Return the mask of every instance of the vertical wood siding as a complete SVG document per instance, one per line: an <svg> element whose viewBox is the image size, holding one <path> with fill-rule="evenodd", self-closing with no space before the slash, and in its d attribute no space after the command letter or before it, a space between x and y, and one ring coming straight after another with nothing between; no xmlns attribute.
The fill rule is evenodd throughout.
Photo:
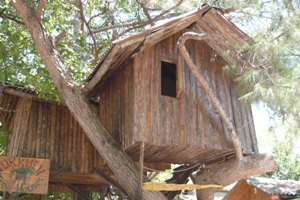
<svg viewBox="0 0 300 200"><path fill-rule="evenodd" d="M177 41L185 31L181 31L151 47L146 48L132 59L122 64L107 80L99 92L100 96L99 114L100 120L111 134L121 143L123 147L132 158L138 160L140 142L145 141L145 161L150 162L170 162L187 163L203 161L217 155L234 153L230 135L223 122L214 109L209 99L185 63L178 54ZM226 64L224 60L219 56L204 42L188 41L186 45L189 52L200 71L221 103L226 112L234 124L246 153L257 153L257 147L254 126L252 118L251 108L238 101L236 93L233 88L233 82L223 69ZM161 95L161 61L177 63L177 79L178 97L174 98Z"/></svg>
<svg viewBox="0 0 300 200"><path fill-rule="evenodd" d="M71 115L69 111L66 107L44 102L35 101L24 98L17 98L18 100L15 106L11 124L11 131L9 138L8 155L14 156L27 157L44 158L51 159L51 171L70 171L82 173L92 173L95 166L107 171L107 167L104 167L104 162L87 138L85 134L76 121Z"/></svg>
<svg viewBox="0 0 300 200"><path fill-rule="evenodd" d="M160 146L165 156L160 155L149 157L157 161L167 159L180 162L184 160L193 159L198 156L198 159L205 159L204 156L212 155L216 152L225 152L233 149L229 133L219 116L214 109L209 99L185 64L179 57L176 44L183 32L179 32L154 46L146 49L140 53L134 58L133 69L133 84L135 93L134 97L133 114L133 136L131 144L142 141L154 146ZM224 72L223 67L227 64L204 42L189 41L186 45L192 58L221 103L226 112L234 123L243 146L245 152L251 153L257 151L256 141L251 111L250 107L238 101L237 96L233 88L233 83L229 76ZM174 98L166 96L162 96L160 89L161 76L160 61L176 62L179 75L182 79L178 98ZM137 157L138 148L135 148L125 145L126 148L131 148L130 153L135 154L133 157ZM173 147L182 150L179 152L173 148L174 156L163 147ZM161 153L162 152L151 152L151 147L149 147L150 154ZM201 152L202 150L203 158L201 158ZM146 150L145 155L149 154Z"/></svg>
<svg viewBox="0 0 300 200"><path fill-rule="evenodd" d="M132 63L130 59L128 62L123 64L112 76L108 78L107 83L100 92L99 117L100 120L107 130L108 132L112 134L119 143L123 145L123 147L133 145L133 110L133 98L134 94L133 85L133 80Z"/></svg>
<svg viewBox="0 0 300 200"><path fill-rule="evenodd" d="M225 196L224 200L270 200L272 199L272 195L268 194L260 189L253 186L249 184L244 180L243 180L229 192L229 194Z"/></svg>

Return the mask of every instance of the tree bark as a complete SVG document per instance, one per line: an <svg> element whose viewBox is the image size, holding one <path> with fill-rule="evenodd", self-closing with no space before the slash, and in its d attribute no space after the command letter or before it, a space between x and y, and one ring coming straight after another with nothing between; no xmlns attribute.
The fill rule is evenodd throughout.
<svg viewBox="0 0 300 200"><path fill-rule="evenodd" d="M229 130L231 134L233 143L235 150L236 156L236 160L230 162L226 162L216 167L208 169L201 170L197 175L196 184L216 184L225 186L248 176L266 173L275 170L276 164L272 156L263 155L259 155L243 156L242 148L241 143L236 132L233 124L230 120L225 111L222 107L219 101L212 91L207 83L200 73L197 66L194 63L190 57L184 45L188 39L199 40L218 40L223 39L216 35L203 34L188 32L183 35L179 40L179 49L181 54L185 60L189 68L195 77L198 82L204 90L210 99L212 103L214 108L220 116ZM214 195L215 189L208 189L206 190L198 190L197 195L199 200L214 200Z"/></svg>
<svg viewBox="0 0 300 200"><path fill-rule="evenodd" d="M87 99L82 91L82 87L75 83L67 71L60 57L58 52L55 48L52 38L43 27L39 19L37 18L33 9L29 7L25 1L19 0L11 1L11 3L23 19L26 26L31 34L37 49L42 58L49 73L54 83L60 91L70 111L85 132L87 136L103 159L105 160L118 179L120 183L131 197L129 197L137 200L139 184L139 168L134 163L122 150L120 146L108 132L100 122L96 113L98 113L89 104ZM147 191L142 191L143 199L149 200L158 199L166 199L163 193Z"/></svg>
<svg viewBox="0 0 300 200"><path fill-rule="evenodd" d="M201 170L196 176L196 184L216 184L226 186L246 177L249 176L261 174L275 170L276 164L272 156L261 154L259 155L253 155L244 157L241 161L234 160L234 161L224 163L214 167ZM213 200L213 195L216 190L212 189L202 190L197 191L198 200Z"/></svg>
<svg viewBox="0 0 300 200"><path fill-rule="evenodd" d="M233 124L227 115L221 104L216 96L204 78L199 71L197 66L194 63L189 55L187 50L184 45L186 41L190 39L197 40L218 40L222 39L219 36L211 34L201 34L192 32L188 32L183 34L180 38L178 43L179 49L180 52L187 64L187 65L192 73L211 101L214 109L215 109L228 129L231 134L233 145L235 149L236 156L238 160L241 160L243 156L242 148L241 143L236 132Z"/></svg>

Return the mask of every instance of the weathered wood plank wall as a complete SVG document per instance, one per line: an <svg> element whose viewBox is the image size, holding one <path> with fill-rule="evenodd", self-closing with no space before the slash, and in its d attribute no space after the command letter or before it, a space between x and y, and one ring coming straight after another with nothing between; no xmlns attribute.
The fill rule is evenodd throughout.
<svg viewBox="0 0 300 200"><path fill-rule="evenodd" d="M112 134L115 138L124 147L132 145L133 140L132 136L133 128L133 98L134 94L133 85L133 79L132 64L130 59L129 61L123 64L112 76L107 79L107 84L99 91L100 95L99 104L99 119L104 125L108 132Z"/></svg>
<svg viewBox="0 0 300 200"><path fill-rule="evenodd" d="M16 104L11 108L15 111L10 124L11 130L9 137L8 155L24 157L44 158L51 159L51 171L64 171L80 173L93 173L94 167L98 167L108 171L103 160L96 151L93 146L89 141L81 128L76 121L71 115L69 111L66 107L50 103L42 102L24 98L19 98L9 95L5 99L1 98L1 105L5 105L7 100L8 101L13 98L17 98L10 104Z"/></svg>
<svg viewBox="0 0 300 200"><path fill-rule="evenodd" d="M272 195L270 195L263 191L249 184L245 181L241 181L243 182L238 183L238 185L234 187L224 199L225 200L270 200L272 199Z"/></svg>
<svg viewBox="0 0 300 200"><path fill-rule="evenodd" d="M201 162L219 154L233 153L233 149L228 131L220 118L213 108L207 96L178 54L176 43L184 31L181 31L153 46L145 49L133 58L126 61L108 79L99 92L100 96L99 113L99 119L107 129L134 159L138 160L140 142L145 141L145 162L162 162L185 163ZM12 133L10 137L9 155L43 158L50 158L52 162L52 170L58 170L62 168L70 168L73 172L88 173L93 172L93 167L106 165L86 137L82 130L66 108L54 104L27 99L13 100L11 95L1 99L1 103L6 104L8 100L18 111L13 118ZM245 152L257 152L257 147L250 106L246 106L237 100L237 96L234 90L232 81L222 68L227 64L204 42L189 41L187 46L193 59L222 104L229 116L235 124ZM161 95L161 61L177 63L178 85L178 97L174 98ZM10 118L13 114L6 114L0 117Z"/></svg>
<svg viewBox="0 0 300 200"><path fill-rule="evenodd" d="M145 160L149 162L195 162L203 160L216 154L234 152L229 133L224 124L213 108L207 96L178 54L176 42L185 31L181 31L153 46L145 49L131 60L123 64L106 82L100 92L100 104L99 109L100 119L108 130L113 133L127 151L134 159L138 159L139 153L139 142L145 141ZM256 140L251 110L249 106L244 105L238 101L237 96L233 88L233 82L223 69L226 64L224 60L219 56L204 42L191 41L186 44L195 63L200 66L200 70L213 90L236 127L246 153L257 152ZM178 97L174 98L161 95L161 61L177 63L178 85Z"/></svg>
<svg viewBox="0 0 300 200"><path fill-rule="evenodd" d="M19 98L15 96L5 94L1 94L0 92L0 121L2 125L3 128L9 128L9 125L11 125L7 122L10 122L12 117L13 116L15 112L15 108Z"/></svg>

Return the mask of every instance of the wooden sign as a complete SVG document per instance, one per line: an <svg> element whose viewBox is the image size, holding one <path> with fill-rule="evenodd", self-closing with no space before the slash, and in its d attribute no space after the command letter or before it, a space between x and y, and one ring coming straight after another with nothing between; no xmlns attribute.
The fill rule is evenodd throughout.
<svg viewBox="0 0 300 200"><path fill-rule="evenodd" d="M48 159L22 158L24 157L10 157L6 156L4 157L0 157L0 191L4 191L22 193L30 193L43 194L47 193L48 189L48 185L50 168L50 160Z"/></svg>

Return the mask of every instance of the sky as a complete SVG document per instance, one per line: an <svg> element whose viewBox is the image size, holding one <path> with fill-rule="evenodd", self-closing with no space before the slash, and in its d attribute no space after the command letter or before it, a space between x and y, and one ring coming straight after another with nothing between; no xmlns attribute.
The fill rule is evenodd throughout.
<svg viewBox="0 0 300 200"><path fill-rule="evenodd" d="M258 144L259 152L262 153L272 153L272 147L273 149L272 142L270 142L270 137L269 128L272 124L272 121L270 112L268 110L267 106L262 103L257 103L259 104L253 104L252 107L252 111L256 133Z"/></svg>
<svg viewBox="0 0 300 200"><path fill-rule="evenodd" d="M253 104L252 107L252 111L257 139L259 151L261 153L265 153L272 154L272 150L275 138L275 137L279 140L284 140L285 135L287 132L287 127L283 125L281 125L280 124L280 119L274 115L267 106L263 103L259 103L257 104ZM295 153L300 153L300 137L296 136L294 144L295 144L295 150L294 148ZM270 127L275 125L276 123L280 125L274 129L271 130L274 132L270 132L269 129Z"/></svg>

